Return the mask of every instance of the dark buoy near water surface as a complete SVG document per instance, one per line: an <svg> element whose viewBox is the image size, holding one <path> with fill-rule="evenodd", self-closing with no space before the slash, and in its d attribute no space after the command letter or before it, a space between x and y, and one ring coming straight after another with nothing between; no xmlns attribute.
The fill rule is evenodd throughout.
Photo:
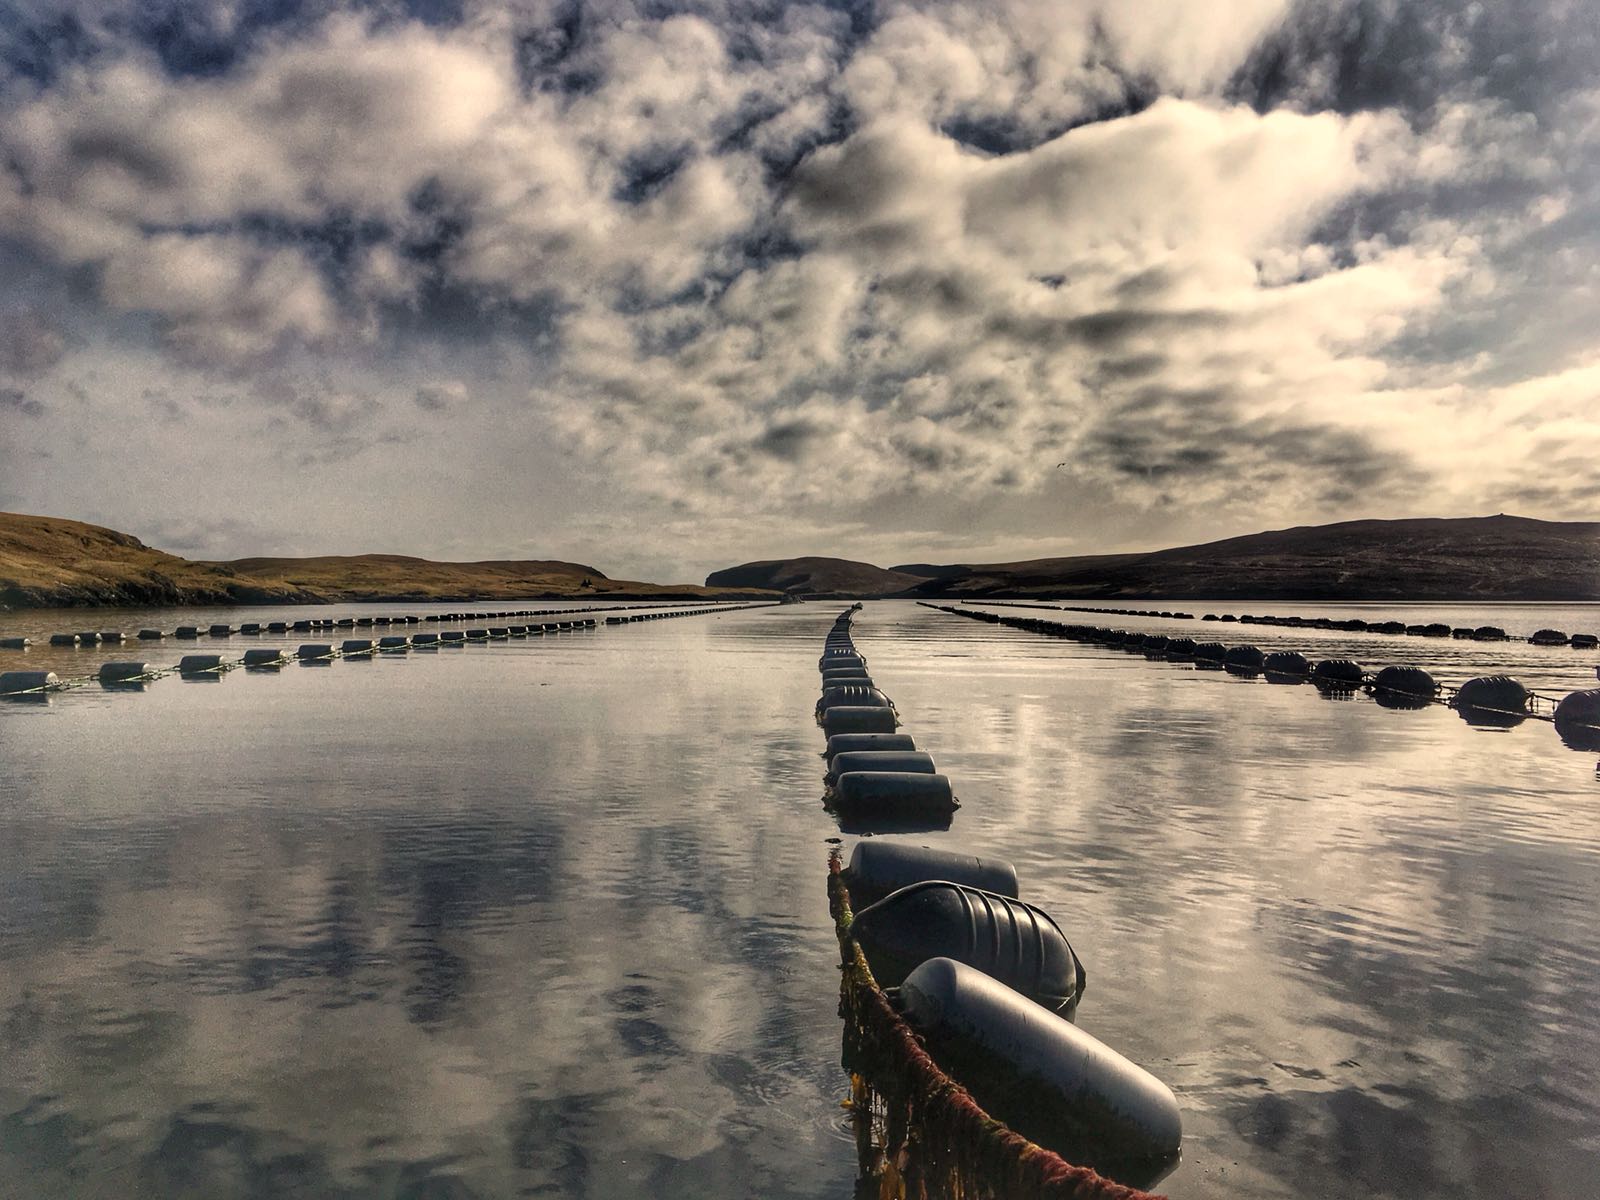
<svg viewBox="0 0 1600 1200"><path fill-rule="evenodd" d="M932 880L945 880L1014 899L1019 895L1017 872L1012 864L1001 859L984 858L889 840L876 839L857 842L844 873L852 904L858 911L905 887Z"/></svg>
<svg viewBox="0 0 1600 1200"><path fill-rule="evenodd" d="M928 958L945 957L974 967L1051 1011L1068 1012L1074 1010L1085 983L1085 973L1062 930L1046 912L1016 899L946 880L932 880L910 885L857 912L849 931L865 953L877 981L883 987L897 987Z"/></svg>

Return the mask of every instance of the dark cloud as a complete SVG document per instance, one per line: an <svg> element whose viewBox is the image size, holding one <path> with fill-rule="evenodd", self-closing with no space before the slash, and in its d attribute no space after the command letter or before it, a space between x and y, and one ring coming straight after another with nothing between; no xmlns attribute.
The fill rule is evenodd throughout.
<svg viewBox="0 0 1600 1200"><path fill-rule="evenodd" d="M756 441L754 446L763 453L790 462L797 462L805 457L808 446L818 438L820 430L811 422L800 419L774 422Z"/></svg>
<svg viewBox="0 0 1600 1200"><path fill-rule="evenodd" d="M54 367L65 354L67 342L63 330L38 312L0 310L0 371L24 378L36 378Z"/></svg>
<svg viewBox="0 0 1600 1200"><path fill-rule="evenodd" d="M21 389L9 387L0 387L0 411L8 411L32 418L41 417L45 411L45 405L38 400L30 397Z"/></svg>

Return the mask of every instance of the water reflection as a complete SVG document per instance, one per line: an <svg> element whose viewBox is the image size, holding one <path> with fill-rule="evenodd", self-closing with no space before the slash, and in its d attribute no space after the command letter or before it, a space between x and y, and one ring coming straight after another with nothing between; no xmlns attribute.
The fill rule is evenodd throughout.
<svg viewBox="0 0 1600 1200"><path fill-rule="evenodd" d="M0 705L0 1196L850 1195L855 1177L838 1063L837 954L823 896L824 839L843 830L818 804L815 649L838 606L804 606L389 658L381 671L333 661L203 689L161 681L142 696L88 688ZM1173 1197L1522 1194L1574 1198L1600 1194L1600 1103L1591 1086L1600 1051L1592 982L1600 971L1600 780L1538 720L1485 737L1442 708L1388 713L1359 694L1347 703L892 604L869 604L855 631L877 680L963 799L954 820L920 838L1017 862L1026 898L1055 914L1096 972L1078 1024L1174 1085L1185 1113L1185 1162L1162 1186ZM1480 675L1490 663L1453 659L1441 677ZM1363 655L1330 639L1318 657Z"/></svg>

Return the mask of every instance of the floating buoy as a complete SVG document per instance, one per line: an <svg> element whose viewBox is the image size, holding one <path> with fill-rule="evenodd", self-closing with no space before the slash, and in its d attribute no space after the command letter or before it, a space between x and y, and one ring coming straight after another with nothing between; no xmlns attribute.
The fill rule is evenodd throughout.
<svg viewBox="0 0 1600 1200"><path fill-rule="evenodd" d="M260 647L247 650L243 657L243 664L249 668L256 668L282 665L285 660L280 649L274 648Z"/></svg>
<svg viewBox="0 0 1600 1200"><path fill-rule="evenodd" d="M485 641L489 638L488 630L483 628L474 628L466 630L465 636L469 641Z"/></svg>
<svg viewBox="0 0 1600 1200"><path fill-rule="evenodd" d="M199 635L199 631L198 627L190 625L178 626L174 633L175 637L188 640L196 639Z"/></svg>
<svg viewBox="0 0 1600 1200"><path fill-rule="evenodd" d="M886 695L875 688L848 685L829 688L823 692L817 703L816 708L819 714L833 707L848 706L893 708L892 703Z"/></svg>
<svg viewBox="0 0 1600 1200"><path fill-rule="evenodd" d="M378 639L378 649L391 652L408 649L412 643L409 635L389 635Z"/></svg>
<svg viewBox="0 0 1600 1200"><path fill-rule="evenodd" d="M897 729L898 722L893 709L874 706L840 706L830 708L823 713L822 721L825 734L830 737L835 734L850 733L892 733Z"/></svg>
<svg viewBox="0 0 1600 1200"><path fill-rule="evenodd" d="M158 629L141 629L137 635L138 639L143 640L160 640L164 639L165 635L163 631Z"/></svg>
<svg viewBox="0 0 1600 1200"><path fill-rule="evenodd" d="M422 632L413 636L412 640L414 645L419 646L436 646L440 640L440 634L436 632Z"/></svg>
<svg viewBox="0 0 1600 1200"><path fill-rule="evenodd" d="M830 763L838 754L855 751L915 751L917 747L911 735L899 733L848 733L829 736L826 744L825 757Z"/></svg>
<svg viewBox="0 0 1600 1200"><path fill-rule="evenodd" d="M1494 713L1522 715L1526 712L1529 691L1518 681L1508 676L1497 675L1470 679L1458 687L1453 703L1457 709L1476 709Z"/></svg>
<svg viewBox="0 0 1600 1200"><path fill-rule="evenodd" d="M466 634L462 631L446 631L441 634L441 644L452 645L464 645L466 640Z"/></svg>
<svg viewBox="0 0 1600 1200"><path fill-rule="evenodd" d="M331 644L315 643L307 643L299 646L296 652L296 658L302 661L314 661L331 659L335 651Z"/></svg>
<svg viewBox="0 0 1600 1200"><path fill-rule="evenodd" d="M1193 652L1196 663L1205 663L1219 666L1223 664L1229 650L1224 644L1215 642L1197 643Z"/></svg>
<svg viewBox="0 0 1600 1200"><path fill-rule="evenodd" d="M1244 674L1253 674L1262 670L1266 655L1257 647L1249 644L1234 646L1228 649L1224 661L1226 668L1232 672Z"/></svg>
<svg viewBox="0 0 1600 1200"><path fill-rule="evenodd" d="M125 635L120 631L100 631L97 636L99 642L103 644L119 644L125 641Z"/></svg>
<svg viewBox="0 0 1600 1200"><path fill-rule="evenodd" d="M1594 649L1600 646L1600 636L1589 634L1574 634L1570 640L1571 647L1575 649Z"/></svg>
<svg viewBox="0 0 1600 1200"><path fill-rule="evenodd" d="M1359 687L1364 681L1364 673L1359 665L1348 659L1320 660L1313 669L1311 677L1314 685L1327 690L1347 690Z"/></svg>
<svg viewBox="0 0 1600 1200"><path fill-rule="evenodd" d="M223 666L222 657L218 654L196 654L184 656L181 660L178 667L180 674L185 676L220 672Z"/></svg>
<svg viewBox="0 0 1600 1200"><path fill-rule="evenodd" d="M341 655L350 656L370 653L375 647L371 639L346 639L341 644L340 649Z"/></svg>
<svg viewBox="0 0 1600 1200"><path fill-rule="evenodd" d="M1169 661L1186 661L1193 660L1197 644L1193 639L1185 638L1169 639L1165 649L1165 655Z"/></svg>
<svg viewBox="0 0 1600 1200"><path fill-rule="evenodd" d="M937 771L932 755L919 751L861 750L837 753L829 763L828 777L830 781L840 775L853 771L888 771L933 774Z"/></svg>
<svg viewBox="0 0 1600 1200"><path fill-rule="evenodd" d="M7 649L26 649L31 643L31 639L24 637L5 637L0 639L0 648Z"/></svg>
<svg viewBox="0 0 1600 1200"><path fill-rule="evenodd" d="M870 676L863 673L850 673L852 674L824 675L820 683L824 693L831 688L848 686L870 688L874 688L875 684Z"/></svg>
<svg viewBox="0 0 1600 1200"><path fill-rule="evenodd" d="M819 670L826 670L830 667L855 667L860 670L867 670L867 659L858 654L824 654L815 667Z"/></svg>
<svg viewBox="0 0 1600 1200"><path fill-rule="evenodd" d="M269 633L283 633L288 632L288 627L286 623L281 621L267 623L267 629Z"/></svg>
<svg viewBox="0 0 1600 1200"><path fill-rule="evenodd" d="M101 640L100 633L93 631L83 631L75 635L80 645L93 645L98 644Z"/></svg>
<svg viewBox="0 0 1600 1200"><path fill-rule="evenodd" d="M1388 666L1380 670L1373 681L1374 691L1430 701L1438 692L1438 685L1430 673L1420 668L1408 666Z"/></svg>
<svg viewBox="0 0 1600 1200"><path fill-rule="evenodd" d="M1269 682L1282 683L1302 683L1311 675L1312 665L1307 657L1299 652L1289 651L1279 651L1267 654L1263 662L1263 671Z"/></svg>
<svg viewBox="0 0 1600 1200"><path fill-rule="evenodd" d="M56 633L50 636L49 644L53 646L76 646L79 642L79 634Z"/></svg>
<svg viewBox="0 0 1600 1200"><path fill-rule="evenodd" d="M0 673L0 695L15 695L33 692L39 692L58 686L60 681L56 673L48 671L12 671Z"/></svg>
<svg viewBox="0 0 1600 1200"><path fill-rule="evenodd" d="M1500 627L1488 626L1474 628L1472 636L1475 640L1486 641L1504 641L1507 637L1506 631Z"/></svg>
<svg viewBox="0 0 1600 1200"><path fill-rule="evenodd" d="M1146 1186L1170 1169L1182 1146L1181 1116L1173 1093L1154 1076L1072 1024L974 968L944 957L922 963L903 981L900 994L906 1020L926 1036L940 1063L973 1064L977 1070L955 1070L982 1107L1035 1142L1118 1179L1134 1179ZM1150 1175L1132 1175L1124 1164L1141 1159L1150 1163Z"/></svg>
<svg viewBox="0 0 1600 1200"><path fill-rule="evenodd" d="M1529 639L1531 645L1550 646L1566 645L1570 639L1564 632L1552 629L1542 629L1535 632Z"/></svg>
<svg viewBox="0 0 1600 1200"><path fill-rule="evenodd" d="M889 816L935 812L947 813L958 807L948 778L941 774L901 772L853 771L836 776L829 802L832 807L841 811Z"/></svg>
<svg viewBox="0 0 1600 1200"><path fill-rule="evenodd" d="M921 964L931 958L950 958L979 970L1053 1012L1072 1012L1084 987L1085 973L1060 927L1044 911L1017 899L938 879L910 885L855 913L849 932L864 951L876 980L883 987L897 987Z"/></svg>
<svg viewBox="0 0 1600 1200"><path fill-rule="evenodd" d="M1559 736L1571 748L1588 751L1600 749L1600 688L1569 693L1558 705L1553 719Z"/></svg>
<svg viewBox="0 0 1600 1200"><path fill-rule="evenodd" d="M101 684L110 684L125 683L141 679L151 673L150 665L142 662L124 662L106 662L100 666L97 677Z"/></svg>
<svg viewBox="0 0 1600 1200"><path fill-rule="evenodd" d="M258 623L244 623L239 626L238 632L242 635L259 635L261 631L261 625Z"/></svg>
<svg viewBox="0 0 1600 1200"><path fill-rule="evenodd" d="M845 873L852 902L858 911L905 887L931 880L945 880L1014 899L1020 894L1015 866L1005 860L978 857L893 841L874 839L857 842Z"/></svg>

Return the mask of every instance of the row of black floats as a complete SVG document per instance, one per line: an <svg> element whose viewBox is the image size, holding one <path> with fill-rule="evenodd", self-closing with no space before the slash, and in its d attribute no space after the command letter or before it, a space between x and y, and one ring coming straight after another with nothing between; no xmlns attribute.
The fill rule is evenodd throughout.
<svg viewBox="0 0 1600 1200"><path fill-rule="evenodd" d="M858 841L842 876L853 913L848 937L861 949L874 979L944 1072L961 1083L983 1110L1035 1143L1130 1187L1148 1187L1176 1167L1181 1145L1181 1116L1169 1087L1074 1024L1087 972L1057 922L1046 911L1020 900L1017 872L1010 863L891 840ZM824 692L818 712L827 736L826 756L835 812L852 811L858 823L875 825L873 832L902 832L907 811L943 808L945 828L955 804L948 780L898 727L894 709L866 673L866 661L850 640L850 625L859 603L836 620L821 662Z"/></svg>
<svg viewBox="0 0 1600 1200"><path fill-rule="evenodd" d="M1421 667L1389 664L1374 672L1349 659L1326 659L1314 662L1298 651L1282 650L1267 653L1253 645L1230 645L1165 635L1023 617L921 602L926 607L961 617L1120 650L1150 659L1193 665L1196 669L1221 671L1248 678L1262 677L1270 684L1311 684L1326 695L1342 696L1364 688L1380 706L1391 709L1417 709L1445 703L1471 726L1500 729L1516 727L1535 714L1534 704L1549 699L1537 696L1516 679L1505 675L1476 676L1458 685L1443 684ZM1570 748L1583 751L1600 750L1600 688L1572 692L1556 704L1550 717L1560 738Z"/></svg>
<svg viewBox="0 0 1600 1200"><path fill-rule="evenodd" d="M932 756L919 750L912 736L899 731L898 714L892 701L877 687L868 672L866 660L852 642L850 627L855 607L836 620L819 663L823 688L816 707L816 718L827 738L828 790L823 801L835 814L846 833L948 829L952 813L959 805L948 778L937 772Z"/></svg>

